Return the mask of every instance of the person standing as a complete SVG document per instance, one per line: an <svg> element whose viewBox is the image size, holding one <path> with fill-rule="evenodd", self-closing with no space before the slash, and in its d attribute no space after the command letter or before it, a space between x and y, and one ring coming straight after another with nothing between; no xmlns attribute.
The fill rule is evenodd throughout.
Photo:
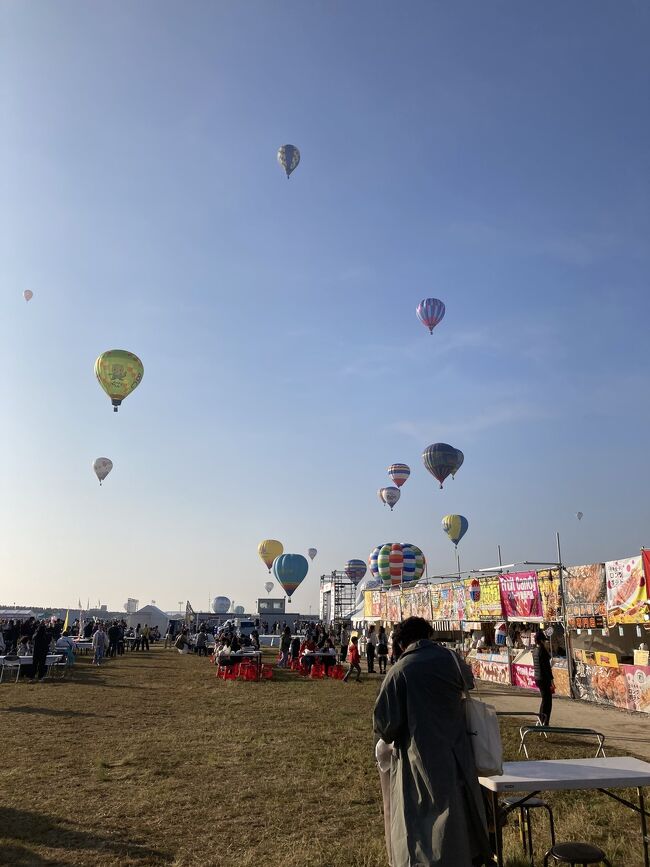
<svg viewBox="0 0 650 867"><path fill-rule="evenodd" d="M347 657L349 641L350 641L350 631L347 626L348 625L343 625L340 635L340 654L339 658L341 663L345 662Z"/></svg>
<svg viewBox="0 0 650 867"><path fill-rule="evenodd" d="M33 669L35 678L40 682L45 675L47 669L47 665L46 661L51 639L51 637L45 626L45 621L40 621L33 635Z"/></svg>
<svg viewBox="0 0 650 867"><path fill-rule="evenodd" d="M361 677L360 656L358 648L358 636L352 636L348 651L349 668L342 681L346 683L353 670L356 671L357 676L356 678L356 682L360 682Z"/></svg>
<svg viewBox="0 0 650 867"><path fill-rule="evenodd" d="M549 649L549 640L545 633L540 630L535 634L535 646L532 651L534 667L534 676L535 682L541 694L541 701L539 713L541 724L549 726L552 708L552 697L554 690L554 686Z"/></svg>
<svg viewBox="0 0 650 867"><path fill-rule="evenodd" d="M108 656L112 658L117 655L119 635L119 628L116 621L113 621L107 632L109 643L108 652Z"/></svg>
<svg viewBox="0 0 650 867"><path fill-rule="evenodd" d="M101 622L93 635L92 641L94 652L93 664L99 666L105 654L106 648L107 636L102 623Z"/></svg>
<svg viewBox="0 0 650 867"><path fill-rule="evenodd" d="M388 637L384 626L382 625L380 628L377 640L377 655L380 674L385 674L387 669L388 651Z"/></svg>
<svg viewBox="0 0 650 867"><path fill-rule="evenodd" d="M388 770L383 770L382 787L385 792L385 807L390 811L389 860L392 867L474 867L493 862L480 786L465 716L464 689L474 685L471 670L448 650L432 641L432 628L424 618L411 617L394 627L394 652L399 658L385 677L374 708L373 726L377 744L393 745Z"/></svg>
<svg viewBox="0 0 650 867"><path fill-rule="evenodd" d="M289 660L289 654L291 646L291 631L289 627L285 626L280 639L280 658L278 663L278 667L287 667Z"/></svg>
<svg viewBox="0 0 650 867"><path fill-rule="evenodd" d="M142 627L141 636L141 647L144 652L145 648L148 652L150 649L149 640L150 632L150 628L148 624L146 624Z"/></svg>
<svg viewBox="0 0 650 867"><path fill-rule="evenodd" d="M376 653L377 639L376 629L374 624L371 624L368 630L366 642L366 647L367 667L368 673L375 673L374 662Z"/></svg>

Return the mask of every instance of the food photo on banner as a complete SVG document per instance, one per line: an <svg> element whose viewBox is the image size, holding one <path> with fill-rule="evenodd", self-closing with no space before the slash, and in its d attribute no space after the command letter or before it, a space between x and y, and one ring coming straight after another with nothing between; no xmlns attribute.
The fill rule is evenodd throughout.
<svg viewBox="0 0 650 867"><path fill-rule="evenodd" d="M574 629L603 628L606 624L606 596L605 565L600 563L566 567L563 574L563 587L568 627Z"/></svg>
<svg viewBox="0 0 650 867"><path fill-rule="evenodd" d="M608 561L605 565L607 596L607 616L609 626L630 623L635 624L650 621L650 609L648 601L647 584L644 568L644 561L647 565L646 551L642 555L636 556L620 560Z"/></svg>

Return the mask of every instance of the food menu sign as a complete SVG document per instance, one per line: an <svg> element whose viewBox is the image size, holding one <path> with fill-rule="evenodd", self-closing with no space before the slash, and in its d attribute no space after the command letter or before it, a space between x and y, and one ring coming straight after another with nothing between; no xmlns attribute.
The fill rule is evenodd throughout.
<svg viewBox="0 0 650 867"><path fill-rule="evenodd" d="M563 586L568 624L570 628L585 629L592 628L603 628L606 624L606 596L605 565L600 563L567 567L563 572Z"/></svg>
<svg viewBox="0 0 650 867"><path fill-rule="evenodd" d="M537 578L537 574L534 570L526 572L508 573L499 576L500 593L503 612L507 619L534 622L540 622L543 618L542 603Z"/></svg>
<svg viewBox="0 0 650 867"><path fill-rule="evenodd" d="M500 620L503 616L499 578L496 576L480 579L480 596L475 606L475 609L479 620Z"/></svg>
<svg viewBox="0 0 650 867"><path fill-rule="evenodd" d="M542 612L545 621L558 622L561 620L561 605L560 578L559 569L554 569L550 570L542 570L537 573L538 586L542 604Z"/></svg>
<svg viewBox="0 0 650 867"><path fill-rule="evenodd" d="M428 588L414 589L411 595L411 611L413 616L417 616L431 621L432 613L430 599Z"/></svg>
<svg viewBox="0 0 650 867"><path fill-rule="evenodd" d="M410 616L408 608L405 611L402 602L403 597L400 590L390 591L384 595L386 596L386 614L387 620L393 623L399 622L402 618ZM410 593L405 593L404 597L410 596Z"/></svg>
<svg viewBox="0 0 650 867"><path fill-rule="evenodd" d="M430 596L431 614L432 621L451 620L458 620L456 612L453 590L453 585L450 581L431 586L429 592Z"/></svg>
<svg viewBox="0 0 650 867"><path fill-rule="evenodd" d="M641 623L650 617L650 608L647 591L647 585L642 556L638 556L620 560L610 561L605 564L608 626L625 623Z"/></svg>
<svg viewBox="0 0 650 867"><path fill-rule="evenodd" d="M378 590L373 590L372 592L371 613L371 617L385 618L386 614L386 594Z"/></svg>

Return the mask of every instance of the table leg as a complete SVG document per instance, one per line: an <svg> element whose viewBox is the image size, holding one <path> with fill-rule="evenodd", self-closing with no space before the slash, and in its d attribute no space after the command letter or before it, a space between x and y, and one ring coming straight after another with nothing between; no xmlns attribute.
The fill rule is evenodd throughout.
<svg viewBox="0 0 650 867"><path fill-rule="evenodd" d="M499 802L497 792L491 792L492 815L494 831L495 849L496 861L497 867L503 867L503 850L502 832L499 813Z"/></svg>
<svg viewBox="0 0 650 867"><path fill-rule="evenodd" d="M650 858L648 833L643 788L639 787L638 786L639 806L641 817L641 826L643 843L644 861L644 867L650 867Z"/></svg>

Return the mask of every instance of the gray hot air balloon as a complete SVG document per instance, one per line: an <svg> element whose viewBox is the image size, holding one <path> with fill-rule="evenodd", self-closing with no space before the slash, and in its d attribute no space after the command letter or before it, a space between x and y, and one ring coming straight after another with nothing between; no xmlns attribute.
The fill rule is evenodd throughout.
<svg viewBox="0 0 650 867"><path fill-rule="evenodd" d="M264 587L268 595L274 587L274 583L271 581L269 581L264 584Z"/></svg>
<svg viewBox="0 0 650 867"><path fill-rule="evenodd" d="M288 178L298 165L300 161L300 152L296 146L289 144L285 144L279 148L277 155L277 160L284 169Z"/></svg>
<svg viewBox="0 0 650 867"><path fill-rule="evenodd" d="M113 468L113 464L110 459L103 457L98 457L93 464L93 469L101 485L104 480Z"/></svg>

